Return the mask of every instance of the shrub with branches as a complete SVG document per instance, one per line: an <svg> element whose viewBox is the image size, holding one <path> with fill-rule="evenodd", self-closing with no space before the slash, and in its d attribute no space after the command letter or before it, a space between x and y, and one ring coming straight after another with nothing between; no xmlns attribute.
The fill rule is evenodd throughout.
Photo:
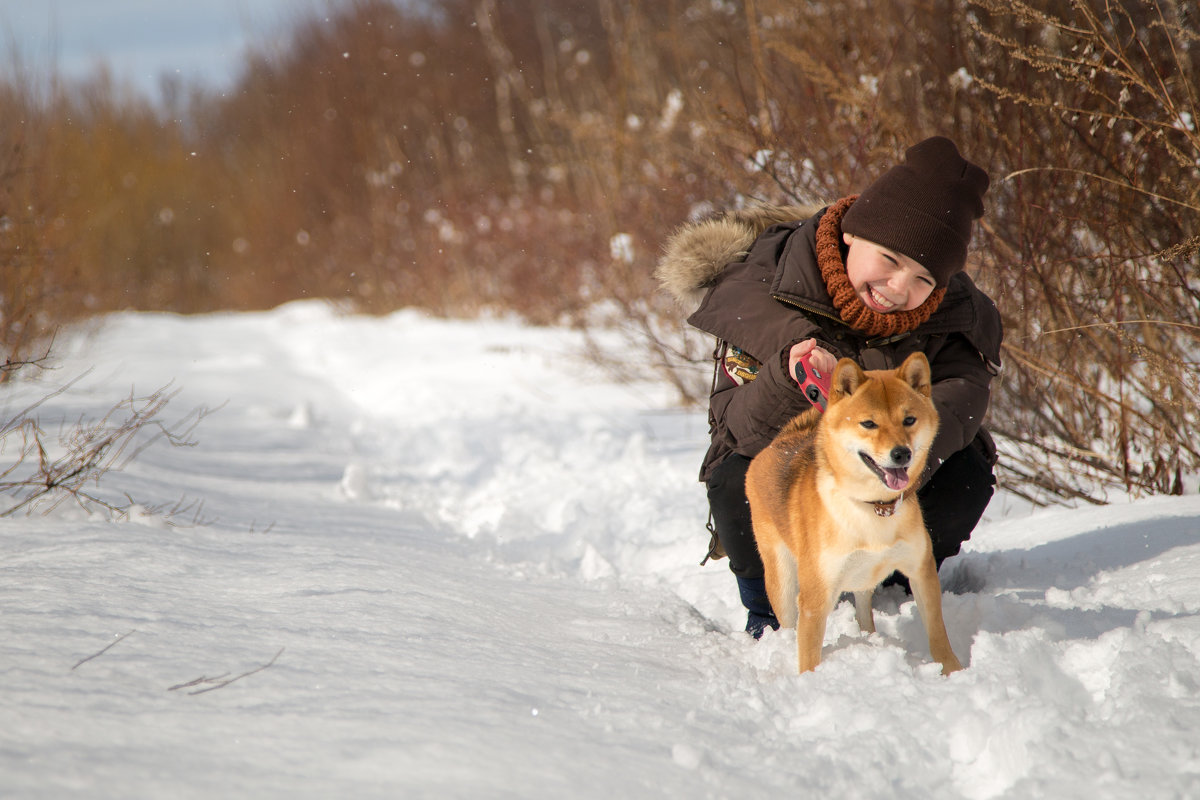
<svg viewBox="0 0 1200 800"><path fill-rule="evenodd" d="M1073 496L1098 501L1113 489L1131 494L1183 492L1185 477L1200 468L1200 450L1188 434L1200 421L1200 291L1193 260L1200 243L1200 56L1194 24L1195 5L1169 0L1132 4L1077 0L1044 5L976 0L980 16L971 21L982 52L1001 55L1009 65L975 72L981 90L1021 125L998 124L1012 207L990 221L988 257L1006 315L1008 374L993 408L993 424L1012 444L1006 460L1015 482L1036 496ZM1030 147L1028 131L1039 130L1038 144Z"/></svg>
<svg viewBox="0 0 1200 800"><path fill-rule="evenodd" d="M0 470L0 495L10 498L0 505L0 518L37 511L45 514L69 500L85 511L125 516L138 502L127 496L122 500L100 490L100 482L108 472L121 471L149 447L162 439L175 448L195 445L190 435L210 411L201 407L175 423L165 424L159 416L177 393L165 387L145 396L131 395L111 407L102 417L65 426L55 435L49 435L35 413L43 404L71 388L69 383L39 399L0 424L0 453L8 464ZM150 513L178 514L191 508L180 501L167 511L166 505L149 509Z"/></svg>

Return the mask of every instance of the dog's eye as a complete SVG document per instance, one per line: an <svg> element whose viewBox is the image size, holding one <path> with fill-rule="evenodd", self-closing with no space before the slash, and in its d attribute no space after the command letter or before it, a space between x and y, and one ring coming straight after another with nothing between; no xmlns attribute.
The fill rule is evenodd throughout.
<svg viewBox="0 0 1200 800"><path fill-rule="evenodd" d="M875 429L879 426L872 420L863 420L860 424L864 429L871 430Z"/></svg>
<svg viewBox="0 0 1200 800"><path fill-rule="evenodd" d="M903 421L903 423L906 427L910 427L916 424L917 420L915 417L910 415L906 417Z"/></svg>

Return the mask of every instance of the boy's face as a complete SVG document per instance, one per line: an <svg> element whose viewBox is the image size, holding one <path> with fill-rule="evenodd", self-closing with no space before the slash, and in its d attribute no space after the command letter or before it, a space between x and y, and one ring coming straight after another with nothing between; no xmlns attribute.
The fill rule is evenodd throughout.
<svg viewBox="0 0 1200 800"><path fill-rule="evenodd" d="M934 290L936 283L931 273L917 261L868 240L843 233L843 239L850 249L846 260L847 274L852 286L868 308L879 313L914 310L923 304Z"/></svg>

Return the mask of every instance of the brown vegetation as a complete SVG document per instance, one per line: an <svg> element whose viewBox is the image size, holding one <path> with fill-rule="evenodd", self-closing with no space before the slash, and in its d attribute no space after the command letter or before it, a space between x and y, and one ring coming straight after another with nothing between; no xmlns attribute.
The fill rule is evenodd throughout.
<svg viewBox="0 0 1200 800"><path fill-rule="evenodd" d="M999 303L1007 328L1006 362L990 420L1006 441L1004 480L1037 501L1074 496L1100 501L1107 491L1174 492L1200 467L1200 451L1190 434L1200 420L1200 285L1194 261L1200 239L1200 47L1194 3L1051 0L1035 8L1007 0L856 0L801 4L786 0L634 2L630 0L439 0L430 14L380 0L350 0L297 24L286 48L253 54L234 89L223 95L178 88L164 108L125 94L102 77L90 85L34 87L16 77L0 85L0 348L9 359L30 359L40 334L81 315L117 308L203 310L259 308L302 297L338 298L368 312L418 305L447 315L511 309L536 322L618 320L637 333L644 360L674 380L684 395L702 394L708 343L685 332L677 311L656 294L649 275L663 236L687 217L746 202L831 199L861 189L918 137L948 134L995 178L973 272Z"/></svg>

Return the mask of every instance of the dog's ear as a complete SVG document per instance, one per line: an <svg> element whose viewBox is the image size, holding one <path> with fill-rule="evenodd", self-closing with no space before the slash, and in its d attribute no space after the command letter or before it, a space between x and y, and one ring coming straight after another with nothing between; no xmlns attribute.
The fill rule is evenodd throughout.
<svg viewBox="0 0 1200 800"><path fill-rule="evenodd" d="M897 371L898 376L915 390L926 397L931 397L931 372L929 363L923 352L915 352L906 358Z"/></svg>
<svg viewBox="0 0 1200 800"><path fill-rule="evenodd" d="M829 403L832 404L853 394L866 379L865 374L856 362L848 358L843 358L838 361L832 376Z"/></svg>

